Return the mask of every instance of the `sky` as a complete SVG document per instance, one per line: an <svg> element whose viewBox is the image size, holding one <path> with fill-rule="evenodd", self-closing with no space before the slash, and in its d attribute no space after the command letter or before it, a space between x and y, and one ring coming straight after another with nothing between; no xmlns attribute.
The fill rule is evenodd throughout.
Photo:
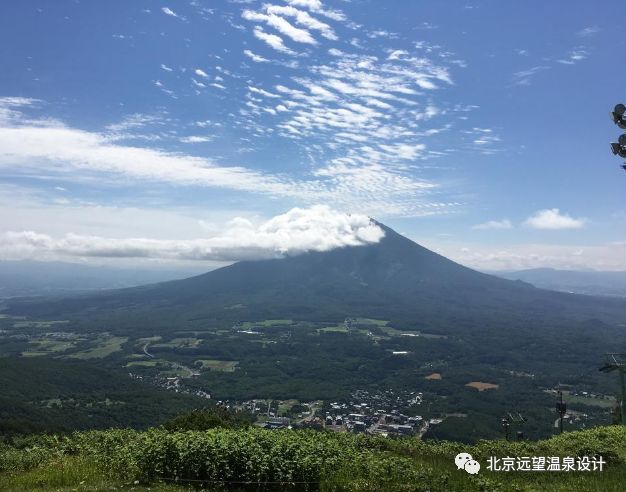
<svg viewBox="0 0 626 492"><path fill-rule="evenodd" d="M626 100L623 56L625 45L619 0L563 2L490 0L479 1L401 0L229 0L24 0L4 4L0 29L0 259L32 259L160 266L194 263L200 270L243 259L264 258L380 241L381 232L367 220L370 216L425 246L466 265L486 271L546 267L626 271L626 174L608 146L621 133L608 116L614 105Z"/></svg>

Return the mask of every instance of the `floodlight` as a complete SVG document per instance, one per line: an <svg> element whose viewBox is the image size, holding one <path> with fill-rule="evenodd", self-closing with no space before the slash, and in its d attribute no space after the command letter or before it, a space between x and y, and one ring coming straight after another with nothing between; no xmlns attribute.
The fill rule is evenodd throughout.
<svg viewBox="0 0 626 492"><path fill-rule="evenodd" d="M611 149L614 155L617 155L623 158L626 158L626 147L625 147L616 142L609 144L611 145Z"/></svg>
<svg viewBox="0 0 626 492"><path fill-rule="evenodd" d="M623 129L626 129L626 119L625 115L626 111L626 106L620 103L615 106L614 109L610 114L613 121L617 126Z"/></svg>

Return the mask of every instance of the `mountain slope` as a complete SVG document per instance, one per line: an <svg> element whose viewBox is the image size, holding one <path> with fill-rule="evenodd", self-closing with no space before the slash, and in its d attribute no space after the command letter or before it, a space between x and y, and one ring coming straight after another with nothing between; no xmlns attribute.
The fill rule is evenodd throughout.
<svg viewBox="0 0 626 492"><path fill-rule="evenodd" d="M523 282L503 279L471 270L426 249L379 223L386 235L379 243L365 246L340 248L325 252L313 252L280 259L242 262L187 279L72 298L16 301L9 305L11 313L47 317L120 317L140 321L147 313L158 322L179 322L197 319L236 320L290 317L304 319L342 319L347 316L370 316L388 319L409 318L435 321L456 319L474 321L503 316L520 320L581 319L597 318L609 322L626 319L626 303L616 300L602 299L541 290Z"/></svg>

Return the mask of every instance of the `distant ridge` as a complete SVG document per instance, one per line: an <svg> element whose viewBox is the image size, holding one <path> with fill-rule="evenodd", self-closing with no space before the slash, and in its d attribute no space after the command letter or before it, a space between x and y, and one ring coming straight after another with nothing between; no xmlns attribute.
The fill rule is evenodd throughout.
<svg viewBox="0 0 626 492"><path fill-rule="evenodd" d="M591 295L626 297L626 271L600 271L586 270L582 271L568 270L561 270L550 268L537 268L528 270L514 271L490 272L495 275L512 280L521 280L532 284L540 288Z"/></svg>

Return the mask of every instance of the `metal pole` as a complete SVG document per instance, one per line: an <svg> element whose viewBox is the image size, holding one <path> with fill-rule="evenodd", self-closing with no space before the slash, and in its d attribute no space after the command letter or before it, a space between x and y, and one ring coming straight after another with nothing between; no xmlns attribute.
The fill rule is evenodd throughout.
<svg viewBox="0 0 626 492"><path fill-rule="evenodd" d="M626 418L624 415L624 399L626 399L626 388L624 384L624 368L620 366L619 371L619 376L620 382L622 386L622 400L619 405L619 408L620 416L622 420L622 425L626 425Z"/></svg>

